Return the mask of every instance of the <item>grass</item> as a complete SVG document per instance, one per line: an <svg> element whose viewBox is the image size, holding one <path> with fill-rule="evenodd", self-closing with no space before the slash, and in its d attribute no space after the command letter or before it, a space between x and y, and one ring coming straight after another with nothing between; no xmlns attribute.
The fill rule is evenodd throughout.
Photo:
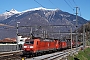
<svg viewBox="0 0 90 60"><path fill-rule="evenodd" d="M77 55L71 56L68 57L68 60L74 60L74 58L78 58L80 60L90 60L90 48L86 48L85 50L81 51L79 51Z"/></svg>

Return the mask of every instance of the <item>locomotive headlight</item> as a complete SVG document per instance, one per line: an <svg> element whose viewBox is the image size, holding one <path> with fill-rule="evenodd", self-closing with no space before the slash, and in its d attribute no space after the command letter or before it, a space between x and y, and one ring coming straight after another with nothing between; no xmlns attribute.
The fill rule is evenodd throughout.
<svg viewBox="0 0 90 60"><path fill-rule="evenodd" d="M27 46L24 46L24 48L27 48Z"/></svg>
<svg viewBox="0 0 90 60"><path fill-rule="evenodd" d="M30 48L33 48L33 46L30 46Z"/></svg>

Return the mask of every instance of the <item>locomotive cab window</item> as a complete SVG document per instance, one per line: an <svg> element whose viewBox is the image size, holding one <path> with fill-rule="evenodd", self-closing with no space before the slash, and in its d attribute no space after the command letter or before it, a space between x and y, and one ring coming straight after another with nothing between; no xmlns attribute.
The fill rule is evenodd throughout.
<svg viewBox="0 0 90 60"><path fill-rule="evenodd" d="M29 41L24 42L27 44L29 44Z"/></svg>
<svg viewBox="0 0 90 60"><path fill-rule="evenodd" d="M30 41L30 44L34 44L34 41Z"/></svg>
<svg viewBox="0 0 90 60"><path fill-rule="evenodd" d="M31 39L26 39L25 42L27 44L34 44L34 41Z"/></svg>
<svg viewBox="0 0 90 60"><path fill-rule="evenodd" d="M34 44L34 41L25 41L26 44Z"/></svg>

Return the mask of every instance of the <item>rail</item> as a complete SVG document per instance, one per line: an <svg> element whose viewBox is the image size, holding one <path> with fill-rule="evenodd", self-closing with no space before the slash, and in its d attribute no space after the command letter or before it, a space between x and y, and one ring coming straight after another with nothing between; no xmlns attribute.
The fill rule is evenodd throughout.
<svg viewBox="0 0 90 60"><path fill-rule="evenodd" d="M31 60L37 60L35 59L40 60L56 60L60 59L58 60L65 58L70 55L72 55L78 53L79 50L76 50L76 48L72 49L71 51L71 49L65 50L61 52L58 52L54 53L41 56L30 58L30 59ZM25 60L29 60L29 59L25 59Z"/></svg>
<svg viewBox="0 0 90 60"><path fill-rule="evenodd" d="M0 55L0 60L21 60L22 59L20 55L22 54L22 50L17 50L19 51L15 51L5 52L1 52Z"/></svg>
<svg viewBox="0 0 90 60"><path fill-rule="evenodd" d="M0 54L0 58L3 57L14 55L22 54L22 50L17 50L19 51L15 51L5 52L1 52Z"/></svg>

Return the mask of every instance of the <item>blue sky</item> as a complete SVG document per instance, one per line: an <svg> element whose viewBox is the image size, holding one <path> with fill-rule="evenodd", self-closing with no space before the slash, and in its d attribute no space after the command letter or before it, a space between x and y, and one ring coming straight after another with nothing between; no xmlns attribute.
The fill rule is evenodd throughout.
<svg viewBox="0 0 90 60"><path fill-rule="evenodd" d="M35 0L4 0L0 0L0 14L4 13L5 11L6 13L6 10L16 9L18 11L23 11L29 9L35 8L42 7L42 6L49 9L57 9L57 8L63 11L68 12L72 14L75 14L75 10L76 4L79 8L80 6L80 11L78 9L78 14L80 17L80 13L81 11L81 17L86 18L84 19L90 20L90 0L36 0L38 2L35 2ZM73 10L74 8L74 12ZM39 3L41 4L38 4Z"/></svg>

